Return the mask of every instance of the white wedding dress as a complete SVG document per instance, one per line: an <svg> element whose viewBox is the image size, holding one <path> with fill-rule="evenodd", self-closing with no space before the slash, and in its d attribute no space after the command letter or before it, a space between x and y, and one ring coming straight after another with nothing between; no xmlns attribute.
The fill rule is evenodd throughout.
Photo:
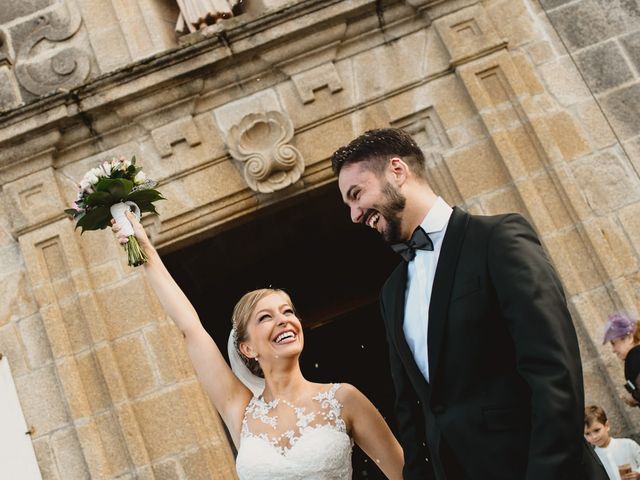
<svg viewBox="0 0 640 480"><path fill-rule="evenodd" d="M350 480L352 476L351 454L353 443L346 431L346 425L341 415L342 405L334 396L340 384L332 384L329 389L308 400L305 404L294 405L284 400L277 399L266 403L262 397L253 397L245 410L236 465L238 476L242 480Z"/></svg>

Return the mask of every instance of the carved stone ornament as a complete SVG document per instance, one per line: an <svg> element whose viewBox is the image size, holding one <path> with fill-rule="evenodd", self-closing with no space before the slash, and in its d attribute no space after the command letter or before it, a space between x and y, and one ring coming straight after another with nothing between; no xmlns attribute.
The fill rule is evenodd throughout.
<svg viewBox="0 0 640 480"><path fill-rule="evenodd" d="M33 30L21 43L16 59L16 75L21 85L30 92L36 95L42 95L60 88L68 89L79 85L88 77L90 70L90 61L87 53L77 47L65 45L60 48L54 48L43 54L35 54L38 44L43 41L56 42L61 42L70 38L80 29L82 20L75 6L69 6L47 13L33 20Z"/></svg>
<svg viewBox="0 0 640 480"><path fill-rule="evenodd" d="M302 155L295 147L288 143L293 137L293 125L290 119L282 113L277 111L271 111L264 113L252 113L243 117L238 124L230 128L227 140L228 147L233 158L244 164L244 177L249 187L256 192L270 193L284 188L296 182L304 170L304 161Z"/></svg>

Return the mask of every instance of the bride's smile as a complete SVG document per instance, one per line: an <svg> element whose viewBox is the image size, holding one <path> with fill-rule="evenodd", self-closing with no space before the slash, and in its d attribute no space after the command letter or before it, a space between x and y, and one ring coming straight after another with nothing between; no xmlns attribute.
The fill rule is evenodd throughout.
<svg viewBox="0 0 640 480"><path fill-rule="evenodd" d="M278 336L272 341L277 344L286 344L291 343L297 339L297 335L293 329L288 329L276 335Z"/></svg>

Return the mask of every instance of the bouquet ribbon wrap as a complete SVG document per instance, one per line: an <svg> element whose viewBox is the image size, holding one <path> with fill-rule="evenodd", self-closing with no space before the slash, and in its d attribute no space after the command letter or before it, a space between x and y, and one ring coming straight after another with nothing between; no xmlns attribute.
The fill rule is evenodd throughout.
<svg viewBox="0 0 640 480"><path fill-rule="evenodd" d="M110 208L110 210L112 217L121 228L121 233L127 237L134 235L134 231L131 222L126 218L125 211L133 209L134 214L139 221L141 217L141 213L137 204L131 201L127 201L114 204Z"/></svg>

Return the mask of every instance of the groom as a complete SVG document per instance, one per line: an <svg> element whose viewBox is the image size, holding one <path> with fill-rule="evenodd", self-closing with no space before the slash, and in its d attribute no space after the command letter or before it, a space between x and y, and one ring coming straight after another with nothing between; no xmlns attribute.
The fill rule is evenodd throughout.
<svg viewBox="0 0 640 480"><path fill-rule="evenodd" d="M349 206L352 221L376 229L403 259L382 288L380 304L389 342L391 369L396 392L396 411L400 440L405 452L404 479L532 480L607 479L606 473L583 437L583 383L578 342L559 279L531 226L520 215L476 216L451 207L433 192L426 180L424 155L410 136L399 129L370 130L333 154L332 164L344 202Z"/></svg>

